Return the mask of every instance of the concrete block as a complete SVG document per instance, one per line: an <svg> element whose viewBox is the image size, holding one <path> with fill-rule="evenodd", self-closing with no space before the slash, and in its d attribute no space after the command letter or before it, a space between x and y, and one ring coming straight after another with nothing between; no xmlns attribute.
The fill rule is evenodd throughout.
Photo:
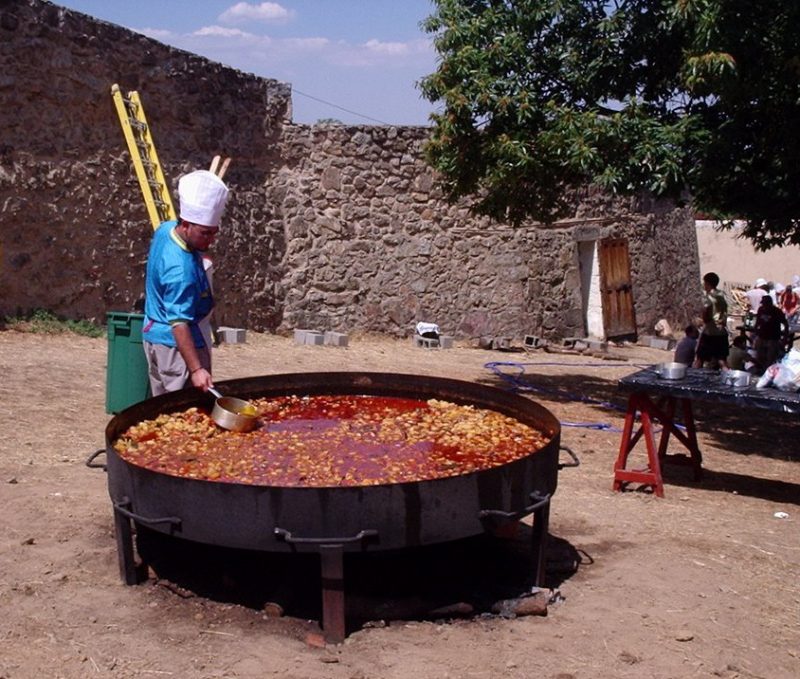
<svg viewBox="0 0 800 679"><path fill-rule="evenodd" d="M312 332L306 329L294 329L294 345L301 345L305 344L305 336L307 332Z"/></svg>
<svg viewBox="0 0 800 679"><path fill-rule="evenodd" d="M304 344L309 345L315 345L320 346L324 344L324 332L314 331L309 330L305 332L304 339Z"/></svg>
<svg viewBox="0 0 800 679"><path fill-rule="evenodd" d="M220 342L230 343L233 344L246 342L246 330L241 328L219 327L217 330L217 337Z"/></svg>
<svg viewBox="0 0 800 679"><path fill-rule="evenodd" d="M451 336L441 335L439 338L439 345L441 349L449 349L453 348L454 338Z"/></svg>
<svg viewBox="0 0 800 679"><path fill-rule="evenodd" d="M428 349L433 348L439 347L439 339L429 338L424 337L415 334L412 339L414 346Z"/></svg>
<svg viewBox="0 0 800 679"><path fill-rule="evenodd" d="M547 342L543 339L537 336L529 335L524 336L524 346L527 348L540 348L546 346Z"/></svg>
<svg viewBox="0 0 800 679"><path fill-rule="evenodd" d="M601 352L607 352L608 345L606 341L599 340L587 339L586 342L590 350Z"/></svg>
<svg viewBox="0 0 800 679"><path fill-rule="evenodd" d="M675 346L675 340L668 338L664 338L652 337L650 340L650 347L659 349L668 350L672 350Z"/></svg>
<svg viewBox="0 0 800 679"><path fill-rule="evenodd" d="M562 341L562 347L567 348L574 348L576 343L578 340L578 338L563 338Z"/></svg>
<svg viewBox="0 0 800 679"><path fill-rule="evenodd" d="M511 344L511 339L506 337L494 337L492 340L492 349L499 350L505 349L509 349Z"/></svg>
<svg viewBox="0 0 800 679"><path fill-rule="evenodd" d="M342 347L348 347L348 334L330 331L326 331L324 334L324 344L329 346Z"/></svg>

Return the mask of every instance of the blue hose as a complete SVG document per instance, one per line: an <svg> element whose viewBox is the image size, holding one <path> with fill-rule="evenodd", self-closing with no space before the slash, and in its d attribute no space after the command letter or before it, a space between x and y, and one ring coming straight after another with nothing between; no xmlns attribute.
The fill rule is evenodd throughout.
<svg viewBox="0 0 800 679"><path fill-rule="evenodd" d="M497 377L510 384L513 390L534 392L561 397L566 397L574 401L592 404L617 412L626 413L626 408L607 401L600 400L578 394L566 394L556 390L530 384L521 380L525 372L525 366L554 366L618 368L620 366L605 362L601 363L587 363L579 364L563 362L533 362L529 363L503 362L487 362L484 367L492 371ZM561 421L561 426L568 427L585 428L613 432L623 432L621 428L608 423L576 422ZM510 367L518 370L518 375L511 375L502 371L501 367Z"/></svg>

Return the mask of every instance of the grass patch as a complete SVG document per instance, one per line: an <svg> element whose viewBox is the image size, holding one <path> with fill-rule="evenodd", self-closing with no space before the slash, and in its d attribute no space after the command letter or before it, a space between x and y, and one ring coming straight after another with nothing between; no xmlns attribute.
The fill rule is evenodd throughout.
<svg viewBox="0 0 800 679"><path fill-rule="evenodd" d="M90 321L84 320L73 320L60 318L48 310L37 309L27 316L19 317L5 317L4 322L5 328L21 332L41 334L60 334L68 332L87 337L102 337L105 333L105 329Z"/></svg>

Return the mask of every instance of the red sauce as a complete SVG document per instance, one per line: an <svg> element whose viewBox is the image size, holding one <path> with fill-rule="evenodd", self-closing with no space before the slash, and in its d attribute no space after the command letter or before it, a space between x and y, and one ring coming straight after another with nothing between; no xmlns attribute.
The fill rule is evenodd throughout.
<svg viewBox="0 0 800 679"><path fill-rule="evenodd" d="M126 461L159 472L189 478L272 486L317 487L370 485L426 480L468 473L508 463L538 450L548 441L544 434L498 412L443 402L372 396L285 397L254 400L260 424L253 432L237 433L220 430L206 412L194 408L137 424L120 437L114 447Z"/></svg>

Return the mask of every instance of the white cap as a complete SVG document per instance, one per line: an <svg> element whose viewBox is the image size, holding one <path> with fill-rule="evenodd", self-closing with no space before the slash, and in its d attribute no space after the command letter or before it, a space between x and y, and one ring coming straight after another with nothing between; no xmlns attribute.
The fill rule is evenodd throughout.
<svg viewBox="0 0 800 679"><path fill-rule="evenodd" d="M754 287L757 288L767 285L767 281L763 278L758 278L755 282Z"/></svg>
<svg viewBox="0 0 800 679"><path fill-rule="evenodd" d="M785 286L781 283L777 281L774 285L774 289L776 293L781 293L785 290Z"/></svg>
<svg viewBox="0 0 800 679"><path fill-rule="evenodd" d="M218 226L225 207L229 191L223 181L213 173L207 170L198 170L185 175L179 179L178 190L180 205L180 219L203 226Z"/></svg>
<svg viewBox="0 0 800 679"><path fill-rule="evenodd" d="M795 287L799 285L800 285L800 275L793 275L792 278L792 286Z"/></svg>

